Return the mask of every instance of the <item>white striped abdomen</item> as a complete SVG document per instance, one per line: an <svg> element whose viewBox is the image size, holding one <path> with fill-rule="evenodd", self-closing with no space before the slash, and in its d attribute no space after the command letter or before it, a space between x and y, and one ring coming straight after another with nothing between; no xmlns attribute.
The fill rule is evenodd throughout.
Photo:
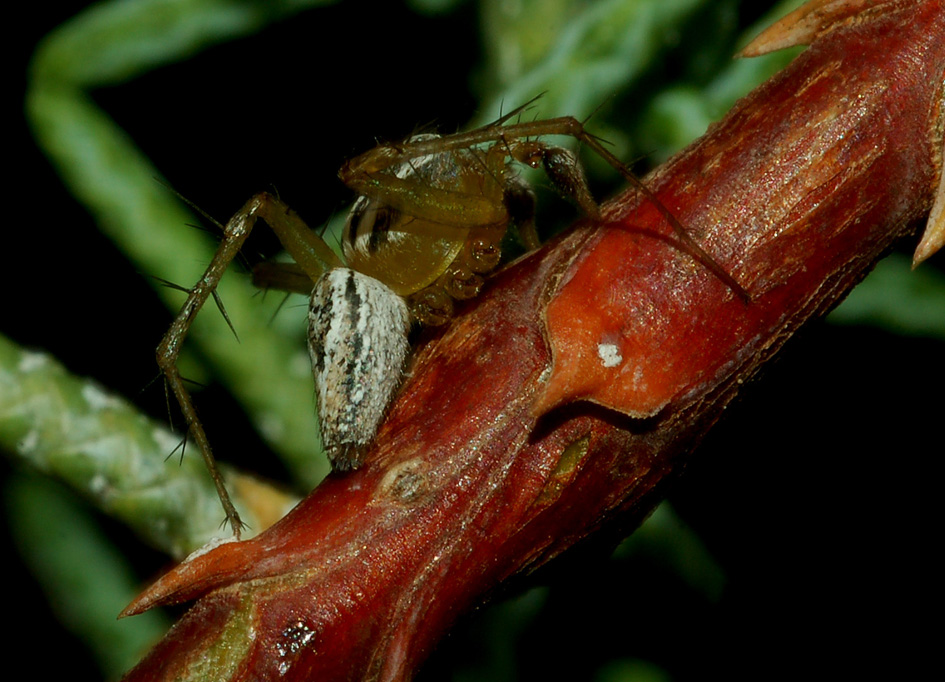
<svg viewBox="0 0 945 682"><path fill-rule="evenodd" d="M325 273L317 282L311 296L309 315L309 349L312 360L323 443L334 470L348 470L360 466L363 448L372 440L402 377L409 348L410 317L405 301L378 280L348 268L336 268Z"/></svg>

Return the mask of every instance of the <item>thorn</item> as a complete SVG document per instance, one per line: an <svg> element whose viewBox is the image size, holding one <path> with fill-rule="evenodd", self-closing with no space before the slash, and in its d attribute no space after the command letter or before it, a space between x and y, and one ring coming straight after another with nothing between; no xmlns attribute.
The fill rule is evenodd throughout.
<svg viewBox="0 0 945 682"><path fill-rule="evenodd" d="M281 301L276 308L269 320L268 325L271 326L274 324L276 317L285 305L289 298L292 292L285 292L285 293Z"/></svg>
<svg viewBox="0 0 945 682"><path fill-rule="evenodd" d="M581 121L582 127L586 125L588 121L596 115L603 107L607 102L616 96L612 94L603 99L590 113L585 119Z"/></svg>
<svg viewBox="0 0 945 682"><path fill-rule="evenodd" d="M529 108L539 99L545 95L548 91L543 91L522 105L501 116L492 123L483 127L487 129L495 127L499 127L505 124L510 119Z"/></svg>
<svg viewBox="0 0 945 682"><path fill-rule="evenodd" d="M239 343L239 338L235 328L225 308L217 290L215 288L212 292L213 299L217 307L237 341Z"/></svg>
<svg viewBox="0 0 945 682"><path fill-rule="evenodd" d="M222 233L226 227L194 202L182 194L162 179L156 178L154 179L176 196L199 215L217 227Z"/></svg>
<svg viewBox="0 0 945 682"><path fill-rule="evenodd" d="M917 267L920 263L930 257L945 245L945 167L940 172L939 184L929 216L927 224L913 258L913 268Z"/></svg>
<svg viewBox="0 0 945 682"><path fill-rule="evenodd" d="M172 415L170 397L170 386L166 376L162 374L164 378L164 390L166 403L166 407L168 416L168 422L169 426L172 431L174 430L173 418Z"/></svg>
<svg viewBox="0 0 945 682"><path fill-rule="evenodd" d="M179 466L182 466L186 450L187 436L185 435L177 446L165 457L164 461L167 462L179 449L180 451Z"/></svg>
<svg viewBox="0 0 945 682"><path fill-rule="evenodd" d="M157 281L166 287L172 289L180 291L189 295L193 293L193 289L188 288L175 283L155 275L150 275L148 276Z"/></svg>

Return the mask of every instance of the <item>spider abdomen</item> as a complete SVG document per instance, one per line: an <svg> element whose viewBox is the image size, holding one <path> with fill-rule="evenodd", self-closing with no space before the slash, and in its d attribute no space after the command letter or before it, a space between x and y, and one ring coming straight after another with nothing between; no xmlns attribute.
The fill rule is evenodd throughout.
<svg viewBox="0 0 945 682"><path fill-rule="evenodd" d="M363 449L372 439L401 380L409 349L408 337L410 319L406 301L378 280L348 268L335 268L324 274L316 284L310 300L308 337L323 443L334 470L350 470L360 465Z"/></svg>

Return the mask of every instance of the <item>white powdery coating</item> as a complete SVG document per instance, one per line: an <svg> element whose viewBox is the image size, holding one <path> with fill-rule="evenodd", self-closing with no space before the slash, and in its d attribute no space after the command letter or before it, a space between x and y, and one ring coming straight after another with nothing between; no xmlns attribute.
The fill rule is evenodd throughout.
<svg viewBox="0 0 945 682"><path fill-rule="evenodd" d="M404 300L379 281L347 268L337 268L327 273L317 282L312 295L309 316L309 344L316 387L323 442L335 469L353 469L361 463L357 452L371 441L401 380L408 351L409 314Z"/></svg>
<svg viewBox="0 0 945 682"><path fill-rule="evenodd" d="M598 355L602 363L605 368L610 368L618 366L624 361L616 344L610 343L600 343L598 346Z"/></svg>

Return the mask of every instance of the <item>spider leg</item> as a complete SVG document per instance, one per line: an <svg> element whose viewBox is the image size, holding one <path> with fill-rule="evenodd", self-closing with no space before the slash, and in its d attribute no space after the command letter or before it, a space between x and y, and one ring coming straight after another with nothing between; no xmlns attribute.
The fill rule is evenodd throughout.
<svg viewBox="0 0 945 682"><path fill-rule="evenodd" d="M191 434L206 464L234 535L239 538L243 524L230 498L215 461L209 441L177 366L179 354L183 343L196 316L207 300L216 297L216 288L228 266L237 256L258 218L262 218L273 229L292 256L298 260L309 278L316 278L338 260L329 250L282 201L264 192L251 198L224 226L223 238L210 264L198 282L189 291L186 300L156 350L157 362L164 375L166 383L177 400ZM332 260L326 262L320 255L328 251Z"/></svg>
<svg viewBox="0 0 945 682"><path fill-rule="evenodd" d="M510 220L518 230L519 237L526 249L531 250L537 249L540 245L540 241L535 225L535 216L536 200L535 193L527 182L515 174L508 180L504 192L504 202L510 216Z"/></svg>
<svg viewBox="0 0 945 682"><path fill-rule="evenodd" d="M519 139L555 135L561 135L573 137L596 153L613 167L648 200L655 206L679 238L682 246L687 252L708 269L747 304L751 299L746 290L711 257L691 236L679 221L641 180L632 173L627 166L603 145L599 138L587 132L582 123L573 117L567 116L556 118L496 126L489 126L465 133L447 136L440 139L442 150L494 141ZM562 155L549 164L547 159L541 158L552 179L566 187L570 184L577 188L579 193L575 198L583 208L588 200L581 196L580 182L574 172L566 170L568 163ZM424 153L422 141L410 152ZM522 145L542 144L522 142Z"/></svg>
<svg viewBox="0 0 945 682"><path fill-rule="evenodd" d="M583 144L590 148L618 171L627 181L638 189L659 211L681 241L684 249L699 262L709 270L746 304L750 302L750 295L716 260L697 243L671 211L655 196L653 192L595 137L586 132L582 124L575 119L571 118L568 125L574 130L571 134Z"/></svg>

